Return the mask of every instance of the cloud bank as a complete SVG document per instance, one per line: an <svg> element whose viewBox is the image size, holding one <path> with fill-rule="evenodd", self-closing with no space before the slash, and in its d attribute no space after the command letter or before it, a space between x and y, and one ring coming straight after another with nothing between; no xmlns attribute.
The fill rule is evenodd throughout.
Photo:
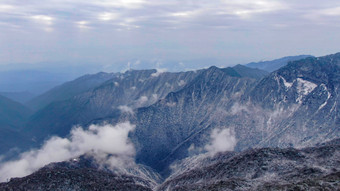
<svg viewBox="0 0 340 191"><path fill-rule="evenodd" d="M14 177L22 177L30 174L44 166L52 162L61 162L81 155L90 153L92 155L97 159L100 164L105 164L114 167L118 165L124 165L127 160L125 159L130 159L134 157L135 153L134 145L128 140L128 133L134 130L135 126L126 121L125 123L121 123L114 126L108 124L103 126L91 125L88 130L85 130L81 127L76 127L70 131L70 138L53 137L47 141L45 143L41 148L22 153L18 160L11 161L0 164L0 183Z"/></svg>

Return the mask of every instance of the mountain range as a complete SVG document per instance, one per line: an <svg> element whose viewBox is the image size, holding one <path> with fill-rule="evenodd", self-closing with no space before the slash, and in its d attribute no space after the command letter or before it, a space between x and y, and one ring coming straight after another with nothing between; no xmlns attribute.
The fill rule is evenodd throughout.
<svg viewBox="0 0 340 191"><path fill-rule="evenodd" d="M75 160L52 164L23 179L15 179L0 185L6 189L19 185L35 190L71 188L75 190L84 190L96 187L97 176L103 176L99 183L105 191L115 184L132 186L136 189L171 190L255 190L288 189L326 186L331 189L339 187L339 160L340 114L339 109L340 53L321 57L302 56L286 58L273 64L272 68L279 67L276 71L257 69L261 64L250 64L253 68L242 65L224 68L212 67L195 71L179 72L166 72L162 70L129 70L124 73L100 73L84 76L56 87L28 102L27 107L0 97L0 104L11 103L2 107L13 108L13 116L5 116L5 123L0 130L8 134L16 133L19 140L23 134L27 141L26 145L42 145L50 136L68 137L70 132L78 125L90 130L92 125L118 124L128 121L136 127L128 136L134 146L136 169L143 169L142 173L122 171L111 171L93 163L91 159L81 156ZM45 182L39 189L40 177L55 177L54 187ZM21 148L20 144L6 145L6 141L0 144L0 151L4 153L14 146ZM78 179L67 183L66 179L74 174ZM92 179L95 184L89 185L85 179ZM151 174L156 180L144 174ZM269 63L262 63L263 68ZM85 172L90 175L81 176ZM135 182L150 182L142 184Z"/></svg>

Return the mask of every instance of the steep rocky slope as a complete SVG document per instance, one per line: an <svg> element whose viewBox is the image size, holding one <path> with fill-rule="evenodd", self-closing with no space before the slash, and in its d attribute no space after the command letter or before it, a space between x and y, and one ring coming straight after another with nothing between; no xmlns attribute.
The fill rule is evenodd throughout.
<svg viewBox="0 0 340 191"><path fill-rule="evenodd" d="M267 116L262 124L262 129L258 127L262 133L267 132L259 137L259 146L309 146L321 142L333 139L340 136L340 107L339 103L340 85L340 53L318 58L309 58L291 63L275 72L261 81L244 99L242 104L247 105L251 108L249 112L255 114L254 110L258 108L272 112L272 114Z"/></svg>
<svg viewBox="0 0 340 191"><path fill-rule="evenodd" d="M322 189L335 190L340 189L340 139L336 139L326 144L302 149L286 148L288 149L270 148L252 149L239 153L222 153L213 157L209 156L195 156L184 160L178 164L174 168L175 173L164 182L157 190L287 190L294 189L303 190Z"/></svg>
<svg viewBox="0 0 340 191"><path fill-rule="evenodd" d="M25 91L27 92L0 92L0 96L1 95L10 99L17 102L25 105L26 102L34 98L36 95L32 93Z"/></svg>
<svg viewBox="0 0 340 191"><path fill-rule="evenodd" d="M0 155L16 147L27 148L33 143L29 139L19 132L20 127L27 121L32 112L31 110L27 108L23 105L0 95Z"/></svg>
<svg viewBox="0 0 340 191"><path fill-rule="evenodd" d="M86 75L69 82L67 82L63 84L53 88L50 90L34 98L27 103L28 106L34 110L38 110L43 108L55 101L60 101L64 100L69 99L77 95L88 91L98 86L108 80L118 75L118 74L101 72L96 74L90 75Z"/></svg>
<svg viewBox="0 0 340 191"><path fill-rule="evenodd" d="M22 152L22 151L34 146L34 142L31 140L26 136L16 130L9 129L5 128L0 128L0 154L1 158L0 159L4 159L13 157L18 155L18 153Z"/></svg>
<svg viewBox="0 0 340 191"><path fill-rule="evenodd" d="M86 124L92 120L97 118L101 118L109 116L116 116L120 113L131 113L134 108L147 106L166 96L170 92L179 90L187 83L196 77L202 71L192 72L168 73L161 73L156 70L141 70L139 71L131 70L122 74L118 73L115 77L105 82L90 90L77 95L67 100L54 102L34 114L29 122L26 126L23 131L39 139L43 139L49 135L55 135L64 136L68 134L73 125L82 124Z"/></svg>
<svg viewBox="0 0 340 191"><path fill-rule="evenodd" d="M32 113L32 111L23 105L19 103L0 95L0 128L17 129L18 129L27 121L29 117Z"/></svg>
<svg viewBox="0 0 340 191"><path fill-rule="evenodd" d="M163 99L150 107L140 108L136 111L135 118L130 118L131 122L137 125L136 130L132 137L138 150L137 161L144 163L160 170L175 160L186 156L188 147L194 143L198 146L208 141L210 130L223 124L225 115L224 114L225 108L232 104L233 100L236 99L256 83L256 79L241 76L234 70L229 68L225 69L220 69L216 67L212 67L204 71L204 72L184 88L177 92L171 93Z"/></svg>

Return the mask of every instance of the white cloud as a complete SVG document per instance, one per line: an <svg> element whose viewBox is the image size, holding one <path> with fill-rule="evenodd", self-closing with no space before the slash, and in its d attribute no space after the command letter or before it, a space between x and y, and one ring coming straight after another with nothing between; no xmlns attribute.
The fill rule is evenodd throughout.
<svg viewBox="0 0 340 191"><path fill-rule="evenodd" d="M156 69L157 71L156 72L151 74L152 77L157 77L161 74L167 71L167 69L163 68L159 68L161 69Z"/></svg>
<svg viewBox="0 0 340 191"><path fill-rule="evenodd" d="M152 94L152 97L153 101L157 101L159 97L158 94Z"/></svg>
<svg viewBox="0 0 340 191"><path fill-rule="evenodd" d="M81 29L88 29L91 27L87 26L91 23L88 21L78 21L74 23L76 24L76 26Z"/></svg>
<svg viewBox="0 0 340 191"><path fill-rule="evenodd" d="M228 151L233 151L237 141L236 140L235 136L231 130L229 129L214 129L211 134L210 139L211 137L211 142L205 146L205 150L211 155L215 155L216 153Z"/></svg>
<svg viewBox="0 0 340 191"><path fill-rule="evenodd" d="M187 18L197 16L200 12L200 10L194 10L196 11L191 11L179 12L175 12L170 14L170 16L181 18Z"/></svg>
<svg viewBox="0 0 340 191"><path fill-rule="evenodd" d="M183 80L180 80L178 83L179 86L183 86L187 83Z"/></svg>
<svg viewBox="0 0 340 191"><path fill-rule="evenodd" d="M133 65L136 66L140 65L141 63L141 61L140 60L136 60Z"/></svg>
<svg viewBox="0 0 340 191"><path fill-rule="evenodd" d="M7 12L12 11L16 8L14 6L6 4L0 4L0 12Z"/></svg>
<svg viewBox="0 0 340 191"><path fill-rule="evenodd" d="M277 13L280 11L289 9L289 6L284 1L270 0L223 0L221 4L219 6L214 8L216 14L221 16L222 18L222 15L229 16L234 16L241 20L251 19L255 16L258 16L265 13Z"/></svg>
<svg viewBox="0 0 340 191"><path fill-rule="evenodd" d="M104 21L109 21L117 19L119 17L118 14L114 13L106 12L102 13L101 12L98 16L98 19Z"/></svg>
<svg viewBox="0 0 340 191"><path fill-rule="evenodd" d="M176 102L168 102L165 104L169 107L173 107L176 106Z"/></svg>
<svg viewBox="0 0 340 191"><path fill-rule="evenodd" d="M340 7L333 7L335 8L324 9L320 11L320 13L325 15L332 16L339 16L340 14Z"/></svg>
<svg viewBox="0 0 340 191"><path fill-rule="evenodd" d="M230 112L231 115L235 115L239 113L245 112L249 112L249 108L248 107L244 105L240 105L239 103L235 103L232 107L230 111Z"/></svg>
<svg viewBox="0 0 340 191"><path fill-rule="evenodd" d="M339 18L340 14L340 7L338 6L333 6L335 7L320 8L316 8L313 10L305 11L305 13L303 16L303 18L305 18L319 24L331 23L331 24L335 22L331 19L334 18Z"/></svg>
<svg viewBox="0 0 340 191"><path fill-rule="evenodd" d="M108 0L101 0L103 1L99 1L93 2L93 4L98 5L104 7L113 7L120 8L133 9L137 9L141 7L142 5L146 3L146 1L142 0L114 0L116 1Z"/></svg>
<svg viewBox="0 0 340 191"><path fill-rule="evenodd" d="M98 125L91 125L87 131L80 127L77 127L71 130L70 138L53 137L47 141L45 143L41 148L22 153L18 160L7 162L0 164L0 181L5 181L12 177L22 177L30 174L42 167L52 162L58 162L70 159L86 153L90 153L97 158L99 162L103 162L113 167L116 164L121 164L125 163L120 161L119 157L126 158L134 157L135 151L133 144L129 141L128 136L129 132L134 130L135 126L127 122L124 123L121 123L114 126L110 125L96 126ZM108 153L116 156L115 158L109 157Z"/></svg>
<svg viewBox="0 0 340 191"><path fill-rule="evenodd" d="M137 105L140 106L144 105L148 100L148 97L144 96L141 96L137 101Z"/></svg>
<svg viewBox="0 0 340 191"><path fill-rule="evenodd" d="M46 31L49 32L53 31L52 25L54 24L55 18L51 17L52 16L42 15L33 15L35 16L30 16L30 19L39 24L39 28L40 27Z"/></svg>
<svg viewBox="0 0 340 191"><path fill-rule="evenodd" d="M20 26L10 23L4 22L0 22L0 26L3 26L7 28L20 28Z"/></svg>
<svg viewBox="0 0 340 191"><path fill-rule="evenodd" d="M45 15L33 15L35 16L31 16L31 20L32 19L37 22L47 25L52 25L54 20L55 20L53 17Z"/></svg>
<svg viewBox="0 0 340 191"><path fill-rule="evenodd" d="M127 106L128 105L122 105L118 107L119 110L124 113L134 114L133 109L132 108Z"/></svg>

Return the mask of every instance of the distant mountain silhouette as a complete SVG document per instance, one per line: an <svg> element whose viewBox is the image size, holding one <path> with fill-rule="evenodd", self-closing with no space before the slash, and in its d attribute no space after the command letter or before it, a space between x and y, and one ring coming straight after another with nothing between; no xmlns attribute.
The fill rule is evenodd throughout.
<svg viewBox="0 0 340 191"><path fill-rule="evenodd" d="M271 61L267 61L253 62L246 64L247 67L256 68L267 71L268 72L272 72L288 64L289 62L299 60L304 59L308 57L314 57L310 55L300 55L298 56L290 56L277 59Z"/></svg>
<svg viewBox="0 0 340 191"><path fill-rule="evenodd" d="M0 153L3 154L11 149L15 147L22 148L29 148L33 143L27 137L23 136L19 130L27 121L32 113L32 111L26 107L19 103L18 103L0 95Z"/></svg>

